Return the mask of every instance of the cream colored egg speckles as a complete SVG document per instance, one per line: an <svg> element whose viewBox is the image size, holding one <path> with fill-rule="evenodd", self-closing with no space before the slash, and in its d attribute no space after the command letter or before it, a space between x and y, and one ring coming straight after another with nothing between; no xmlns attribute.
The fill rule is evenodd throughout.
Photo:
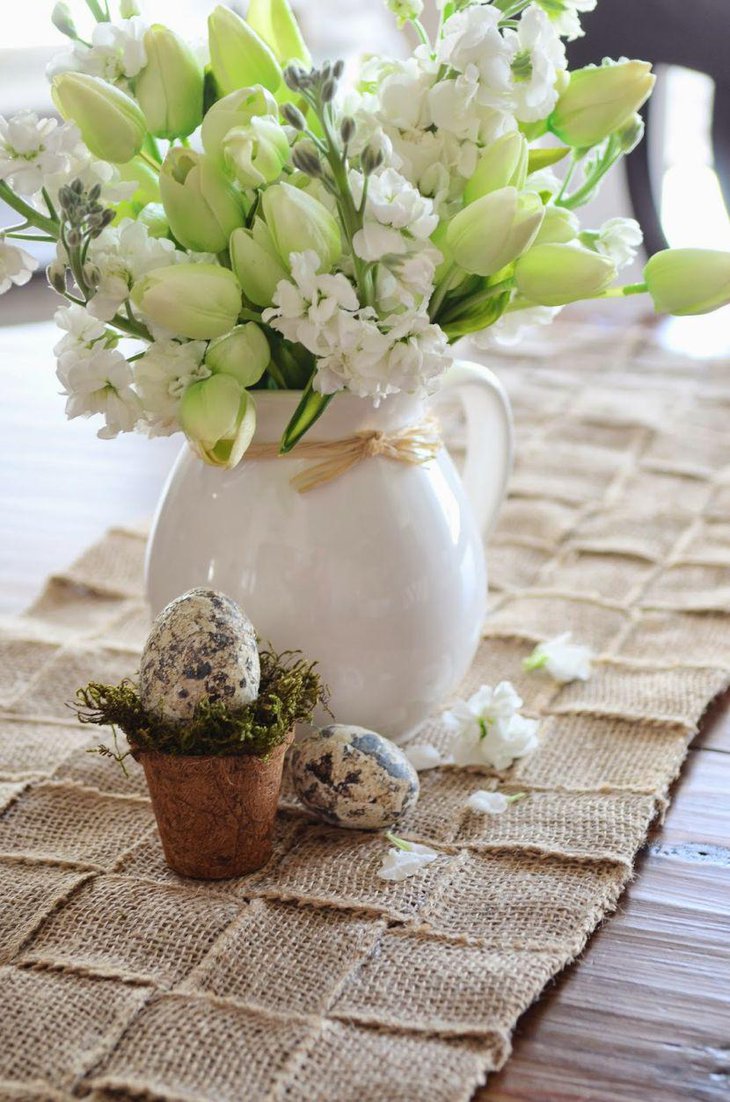
<svg viewBox="0 0 730 1102"><path fill-rule="evenodd" d="M417 773L400 749L377 733L358 726L334 724L294 744L291 753L292 778L298 796L307 808L328 823L348 828L377 830L392 826L416 803L419 793L419 781Z"/></svg>
<svg viewBox="0 0 730 1102"><path fill-rule="evenodd" d="M192 716L197 705L203 700L225 703L232 712L241 708L258 697L260 669L256 635L252 623L235 602L223 594L210 589L196 588L171 601L156 618L141 657L139 684L140 699L146 709L173 723L181 723Z"/></svg>

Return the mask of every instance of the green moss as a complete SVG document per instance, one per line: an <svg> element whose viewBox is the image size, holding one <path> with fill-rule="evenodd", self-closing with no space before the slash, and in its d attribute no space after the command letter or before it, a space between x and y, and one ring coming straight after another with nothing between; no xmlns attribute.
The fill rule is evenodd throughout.
<svg viewBox="0 0 730 1102"><path fill-rule="evenodd" d="M250 755L265 757L284 740L294 724L311 722L314 711L319 702L326 706L327 693L313 663L309 663L296 652L276 653L264 650L260 652L261 676L259 696L244 708L233 713L221 702L200 701L190 721L175 726L144 709L133 681L126 680L118 685L106 685L95 682L77 691L75 709L81 723L106 726L121 730L127 737L131 750L153 750L169 754L200 756L211 755ZM97 751L119 759L125 757L102 746Z"/></svg>

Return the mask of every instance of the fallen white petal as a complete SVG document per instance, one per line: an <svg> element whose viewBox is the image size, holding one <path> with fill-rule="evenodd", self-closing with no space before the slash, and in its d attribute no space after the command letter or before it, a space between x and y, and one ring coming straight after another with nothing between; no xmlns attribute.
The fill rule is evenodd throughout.
<svg viewBox="0 0 730 1102"><path fill-rule="evenodd" d="M417 843L407 843L408 849L393 848L389 849L377 874L382 879L392 882L398 882L418 874L439 856L438 852Z"/></svg>
<svg viewBox="0 0 730 1102"><path fill-rule="evenodd" d="M501 814L506 810L510 802L504 794L499 792L483 790L477 790L466 800L466 806L472 811L485 814Z"/></svg>
<svg viewBox="0 0 730 1102"><path fill-rule="evenodd" d="M435 746L428 744L415 744L404 749L405 755L416 771L425 771L448 763L454 759L444 756Z"/></svg>

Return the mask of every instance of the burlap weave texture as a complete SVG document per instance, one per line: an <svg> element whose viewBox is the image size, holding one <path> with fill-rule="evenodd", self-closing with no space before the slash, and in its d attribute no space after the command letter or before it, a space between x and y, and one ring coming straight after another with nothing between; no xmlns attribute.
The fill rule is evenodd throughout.
<svg viewBox="0 0 730 1102"><path fill-rule="evenodd" d="M149 620L142 596L143 531L114 530L47 586L29 614L0 627L0 1099L33 1102L146 1098L189 1102L466 1102L490 1071L505 1062L515 1021L615 905L650 824L663 805L705 706L730 680L730 389L723 364L691 361L657 350L641 327L624 333L558 325L551 336L497 363L513 401L519 445L511 491L489 550L492 604L483 642L462 692L509 678L541 725L539 749L499 775L445 767L422 774L422 798L399 829L405 837L434 845L442 855L418 877L391 885L375 876L387 846L381 836L331 829L308 818L285 779L272 859L265 869L239 880L209 884L181 879L164 865L141 770L131 763L129 776L88 751L91 741L65 705L79 684L133 675ZM535 642L568 630L599 654L591 680L562 687L521 667ZM465 806L475 788L528 793L502 816L479 816ZM436 717L413 740L446 747L447 734Z"/></svg>

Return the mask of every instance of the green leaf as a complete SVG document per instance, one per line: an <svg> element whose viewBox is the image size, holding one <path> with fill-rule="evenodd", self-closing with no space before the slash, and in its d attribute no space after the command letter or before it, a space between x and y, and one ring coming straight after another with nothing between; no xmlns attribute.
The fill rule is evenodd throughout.
<svg viewBox="0 0 730 1102"><path fill-rule="evenodd" d="M538 171L556 164L571 152L570 147L562 146L557 147L532 149L529 151L528 168L528 174Z"/></svg>
<svg viewBox="0 0 730 1102"><path fill-rule="evenodd" d="M311 379L303 393L302 398L283 434L280 445L280 454L285 454L292 450L299 441L324 412L334 395L323 395L313 391Z"/></svg>
<svg viewBox="0 0 730 1102"><path fill-rule="evenodd" d="M481 331L491 325L501 317L510 301L511 290L507 290L499 294L486 298L482 304L475 305L460 316L453 317L447 322L441 323L450 343L473 332Z"/></svg>

